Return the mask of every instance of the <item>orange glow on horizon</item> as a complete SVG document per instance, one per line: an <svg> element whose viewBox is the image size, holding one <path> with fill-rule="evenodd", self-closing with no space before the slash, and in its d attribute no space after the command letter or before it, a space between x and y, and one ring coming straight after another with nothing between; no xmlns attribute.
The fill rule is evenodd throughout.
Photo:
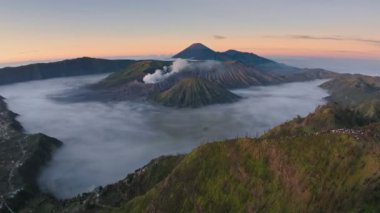
<svg viewBox="0 0 380 213"><path fill-rule="evenodd" d="M246 52L251 52L265 56L297 56L351 58L357 58L380 59L380 45L371 44L363 42L347 41L311 40L276 38L264 38L258 37L256 38L215 39L211 38L207 39L185 40L181 40L177 38L156 39L148 38L131 38L125 39L121 38L103 39L87 39L82 41L78 40L67 42L61 42L54 40L46 41L43 46L33 45L32 41L29 46L27 43L31 42L26 39L16 45L6 45L0 55L0 63L8 63L28 61L57 60L87 56L100 58L138 56L155 55L171 55L180 51L195 42L200 42L217 51L224 51L230 49L234 49Z"/></svg>

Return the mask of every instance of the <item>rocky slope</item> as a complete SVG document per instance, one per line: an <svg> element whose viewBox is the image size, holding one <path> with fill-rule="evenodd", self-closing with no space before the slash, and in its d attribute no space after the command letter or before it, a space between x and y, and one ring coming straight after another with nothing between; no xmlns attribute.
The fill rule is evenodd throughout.
<svg viewBox="0 0 380 213"><path fill-rule="evenodd" d="M240 99L240 97L227 90L217 83L201 78L196 78L190 77L188 78L183 78L172 87L154 96L153 100L157 102L166 106L179 107L190 107L194 108L214 104L229 103L234 102Z"/></svg>
<svg viewBox="0 0 380 213"><path fill-rule="evenodd" d="M2 97L0 99L0 199L0 212L8 212L12 210L15 211L29 199L39 194L39 191L36 182L37 177L41 168L49 161L52 156L52 152L57 148L63 144L60 141L42 134L27 135L23 133L23 127L15 120L16 114L8 110L7 106Z"/></svg>
<svg viewBox="0 0 380 213"><path fill-rule="evenodd" d="M192 62L193 66L188 67L184 72L181 72L173 76L165 82L160 84L166 84L171 81L173 82L185 77L200 77L217 83L221 85L226 88L232 89L237 88L243 88L253 86L257 86L277 84L287 81L284 77L278 76L263 72L252 67L247 66L240 62L236 61L228 61L224 62L216 63L215 62L205 68L204 66L198 66L198 64L203 62Z"/></svg>

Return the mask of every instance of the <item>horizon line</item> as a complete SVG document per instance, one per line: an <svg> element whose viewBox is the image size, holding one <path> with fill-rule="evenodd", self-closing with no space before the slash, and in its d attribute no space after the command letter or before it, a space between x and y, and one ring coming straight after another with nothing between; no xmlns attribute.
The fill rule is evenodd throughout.
<svg viewBox="0 0 380 213"><path fill-rule="evenodd" d="M99 59L118 60L129 60L127 59L134 60L171 60L174 54L142 54L140 55L105 55L91 56L85 55L81 56L45 58L41 59L22 60L18 60L6 62L0 62L0 68L25 66L27 65L43 63L52 63L66 60L70 60L82 58L94 58ZM268 57L269 59L284 58L312 58L327 59L331 58L336 59L350 59L363 60L380 61L380 58L376 56L364 56L342 55L333 55L325 54L327 55L317 54L312 54L308 55L302 54L258 54L260 56ZM247 51L245 52L257 54L254 52Z"/></svg>

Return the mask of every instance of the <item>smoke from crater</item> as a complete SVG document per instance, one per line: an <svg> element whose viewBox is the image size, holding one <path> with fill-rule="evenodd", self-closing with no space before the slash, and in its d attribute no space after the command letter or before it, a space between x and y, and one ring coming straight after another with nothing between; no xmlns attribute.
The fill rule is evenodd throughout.
<svg viewBox="0 0 380 213"><path fill-rule="evenodd" d="M145 75L143 79L144 83L149 84L155 84L165 80L166 79L175 74L183 71L200 70L204 72L206 72L216 67L216 66L221 64L221 62L211 60L201 61L190 61L183 59L176 59L171 66L167 67L168 66L164 66L162 69L157 69L154 73Z"/></svg>
<svg viewBox="0 0 380 213"><path fill-rule="evenodd" d="M170 67L165 66L161 69L157 69L154 73L145 75L143 79L144 83L153 84L158 83L171 76L172 75L181 71L187 67L189 66L189 62L187 60L183 59L176 59Z"/></svg>

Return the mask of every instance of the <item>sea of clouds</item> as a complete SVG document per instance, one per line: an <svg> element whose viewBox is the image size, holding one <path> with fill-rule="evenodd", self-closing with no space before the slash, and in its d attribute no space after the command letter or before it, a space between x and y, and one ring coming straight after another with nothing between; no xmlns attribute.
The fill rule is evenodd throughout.
<svg viewBox="0 0 380 213"><path fill-rule="evenodd" d="M87 84L95 82L105 77L106 75L90 76L54 79L15 84L0 87L0 94L6 97L11 110L19 114L18 120L22 123L28 133L41 132L64 141L64 146L56 152L52 160L43 171L39 178L39 184L43 191L50 192L59 198L68 198L93 189L97 186L112 183L123 178L129 173L146 164L152 159L161 155L182 153L186 153L200 144L216 140L246 136L257 136L274 126L299 115L303 116L314 110L316 106L324 103L323 98L327 96L326 92L317 86L324 81L317 81L285 84L276 86L260 87L254 87L232 91L245 98L233 104L215 105L197 109L176 109L150 105L146 103L122 102L109 102L105 103L95 102L72 103L55 101L54 97L58 96Z"/></svg>

